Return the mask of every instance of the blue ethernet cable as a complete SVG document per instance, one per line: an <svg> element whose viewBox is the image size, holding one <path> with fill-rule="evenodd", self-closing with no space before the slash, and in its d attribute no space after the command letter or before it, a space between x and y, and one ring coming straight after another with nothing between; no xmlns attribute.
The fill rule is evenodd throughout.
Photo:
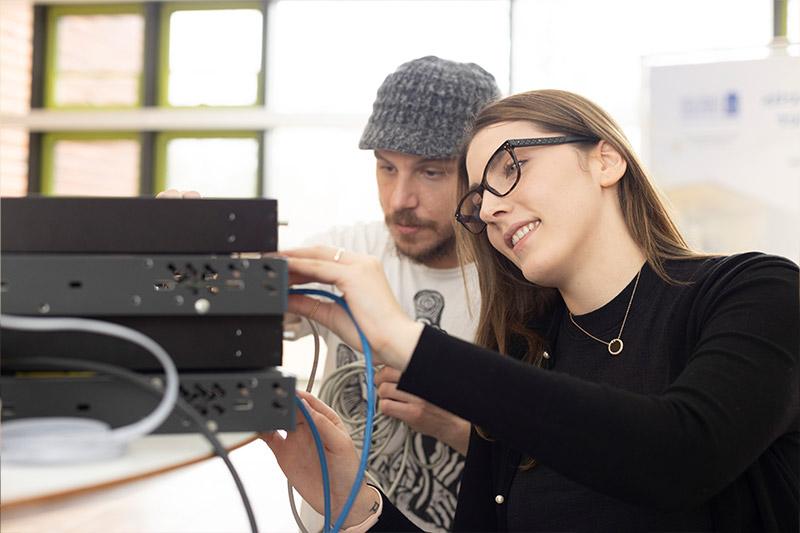
<svg viewBox="0 0 800 533"><path fill-rule="evenodd" d="M300 410L310 427L317 451L321 467L324 498L324 522L323 533L330 531L331 502L330 485L328 469L323 445L320 434L310 414L298 396L295 396L295 403Z"/></svg>
<svg viewBox="0 0 800 533"><path fill-rule="evenodd" d="M289 294L320 296L334 301L344 309L353 322L361 341L365 360L365 367L367 394L367 413L361 458L358 471L349 495L340 515L336 520L331 530L322 530L326 533L330 531L337 533L341 528L354 503L366 472L372 435L375 406L375 391L373 373L373 360L371 348L363 332L357 323L349 307L343 298L327 291L315 289L290 289ZM325 524L329 523L329 509L326 509ZM323 472L323 479L327 478L327 472ZM325 454L320 443L320 453ZM331 496L328 491L327 498Z"/></svg>

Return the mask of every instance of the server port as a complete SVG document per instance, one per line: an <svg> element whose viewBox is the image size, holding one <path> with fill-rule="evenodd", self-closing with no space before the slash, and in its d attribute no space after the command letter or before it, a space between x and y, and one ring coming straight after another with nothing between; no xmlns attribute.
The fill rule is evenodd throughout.
<svg viewBox="0 0 800 533"><path fill-rule="evenodd" d="M253 409L253 400L237 400L234 402L233 409L236 411L249 411Z"/></svg>

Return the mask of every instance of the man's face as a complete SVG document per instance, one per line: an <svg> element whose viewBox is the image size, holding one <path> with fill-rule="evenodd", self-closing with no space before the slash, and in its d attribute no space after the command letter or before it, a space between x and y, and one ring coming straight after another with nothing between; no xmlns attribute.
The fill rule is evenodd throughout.
<svg viewBox="0 0 800 533"><path fill-rule="evenodd" d="M429 159L419 156L384 150L375 150L376 172L380 201L387 225L399 252L420 263L433 268L456 267L455 238L452 221L456 198L457 168L455 159Z"/></svg>

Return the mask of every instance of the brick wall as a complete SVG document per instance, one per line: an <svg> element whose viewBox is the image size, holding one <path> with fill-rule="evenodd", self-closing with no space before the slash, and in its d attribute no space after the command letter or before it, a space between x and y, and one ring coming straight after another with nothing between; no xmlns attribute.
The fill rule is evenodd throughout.
<svg viewBox="0 0 800 533"><path fill-rule="evenodd" d="M33 8L29 0L0 0L0 112L7 113L26 114L29 109L31 83ZM25 195L27 188L28 131L22 128L0 125L0 195L7 196Z"/></svg>

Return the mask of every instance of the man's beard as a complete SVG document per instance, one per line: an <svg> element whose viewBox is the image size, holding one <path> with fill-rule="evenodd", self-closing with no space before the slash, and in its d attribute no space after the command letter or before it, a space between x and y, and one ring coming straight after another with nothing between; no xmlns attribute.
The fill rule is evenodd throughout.
<svg viewBox="0 0 800 533"><path fill-rule="evenodd" d="M401 239L394 240L395 248L399 254L404 256L417 263L427 264L436 260L451 257L455 250L456 245L454 232L452 229L446 234L441 236L435 223L420 219L409 209L405 209L385 216L385 221L387 226L394 224L431 229L439 238L431 245L423 249L413 252L405 248Z"/></svg>

